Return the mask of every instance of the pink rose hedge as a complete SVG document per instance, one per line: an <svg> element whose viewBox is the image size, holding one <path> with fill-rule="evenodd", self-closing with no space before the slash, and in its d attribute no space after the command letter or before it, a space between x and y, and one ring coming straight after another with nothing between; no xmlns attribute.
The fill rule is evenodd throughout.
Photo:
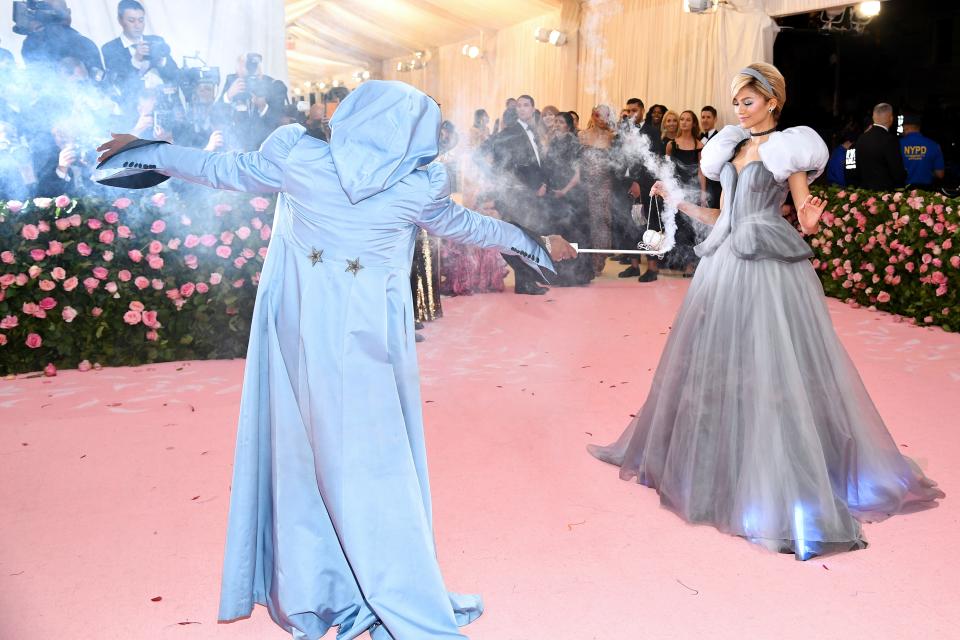
<svg viewBox="0 0 960 640"><path fill-rule="evenodd" d="M240 357L245 353L256 289L271 233L273 199L239 194L216 194L217 202L198 206L195 198L179 197L175 192L161 190L131 196L128 192L111 202L95 199L46 198L23 202L0 202L0 375L42 370L51 362L57 369L90 368L90 362L106 365L131 365L168 360Z"/></svg>
<svg viewBox="0 0 960 640"><path fill-rule="evenodd" d="M960 331L960 213L960 199L947 199L944 195L914 191L883 194L853 189L830 188L826 192L829 201L818 232L808 238L815 254L812 264L817 270L826 293L853 306L894 313L897 319L920 325L938 325L949 331Z"/></svg>

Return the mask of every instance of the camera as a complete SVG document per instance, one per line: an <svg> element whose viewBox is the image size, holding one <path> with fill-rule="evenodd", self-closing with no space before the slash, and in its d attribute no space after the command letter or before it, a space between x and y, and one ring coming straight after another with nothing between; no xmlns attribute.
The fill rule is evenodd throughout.
<svg viewBox="0 0 960 640"><path fill-rule="evenodd" d="M13 32L22 35L28 35L37 29L38 25L44 25L61 23L70 16L53 6L48 2L41 0L18 0L13 2Z"/></svg>
<svg viewBox="0 0 960 640"><path fill-rule="evenodd" d="M246 53L245 69L247 76L252 76L256 75L262 62L262 55L255 53Z"/></svg>
<svg viewBox="0 0 960 640"><path fill-rule="evenodd" d="M169 46L166 42L161 41L157 42L149 42L149 50L148 59L152 67L158 67L164 59L170 56L171 50Z"/></svg>

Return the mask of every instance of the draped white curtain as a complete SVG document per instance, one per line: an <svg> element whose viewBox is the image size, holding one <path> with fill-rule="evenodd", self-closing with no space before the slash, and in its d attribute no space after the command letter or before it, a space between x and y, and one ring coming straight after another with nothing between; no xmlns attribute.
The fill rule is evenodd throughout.
<svg viewBox="0 0 960 640"><path fill-rule="evenodd" d="M150 1L141 1L145 8L147 21L145 33L163 36L170 46L174 60L179 66L183 56L197 54L211 66L220 66L222 78L235 70L237 57L250 51L263 54L264 68L268 75L286 82L288 77L285 44L284 0L176 0ZM120 34L121 30L116 17L117 0L67 0L72 13L72 26L100 47ZM23 37L13 33L10 3L5 3L0 13L0 46L11 50L18 59Z"/></svg>
<svg viewBox="0 0 960 640"><path fill-rule="evenodd" d="M732 121L728 108L730 79L739 68L756 61L772 61L773 40L778 28L766 14L762 0L732 0L717 12L701 15L684 13L678 0L591 0L583 4L580 33L580 114L588 114L596 104L610 104L616 113L629 97L640 97L647 106L659 102L677 111L689 109L698 114L702 106L710 104L718 109L721 123Z"/></svg>

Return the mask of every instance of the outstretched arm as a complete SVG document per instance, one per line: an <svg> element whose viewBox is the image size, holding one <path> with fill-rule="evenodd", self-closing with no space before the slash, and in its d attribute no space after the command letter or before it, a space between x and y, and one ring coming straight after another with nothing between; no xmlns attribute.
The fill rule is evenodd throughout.
<svg viewBox="0 0 960 640"><path fill-rule="evenodd" d="M156 171L160 173L220 189L250 192L276 192L281 190L283 185L283 173L281 167L292 148L303 134L304 130L300 125L289 125L278 129L269 136L258 151L241 153L221 153L158 143L150 143L123 151L124 146L138 139L127 134L113 134L113 139L97 148L102 152L100 160L105 161L100 170L124 169L134 172L138 169Z"/></svg>
<svg viewBox="0 0 960 640"><path fill-rule="evenodd" d="M788 179L788 183L797 211L799 222L803 233L807 235L815 233L818 229L820 219L824 211L827 201L811 195L808 184L807 173L802 171L791 174Z"/></svg>
<svg viewBox="0 0 960 640"><path fill-rule="evenodd" d="M653 186L650 193L651 197L658 196L664 198L665 202L673 202L679 211L694 219L709 225L714 225L722 210L698 206L686 201L678 200L672 196L664 183L657 181Z"/></svg>

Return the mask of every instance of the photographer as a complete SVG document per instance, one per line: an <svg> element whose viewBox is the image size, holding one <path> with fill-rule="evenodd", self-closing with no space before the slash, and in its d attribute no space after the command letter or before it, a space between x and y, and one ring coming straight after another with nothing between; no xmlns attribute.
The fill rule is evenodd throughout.
<svg viewBox="0 0 960 640"><path fill-rule="evenodd" d="M73 57L83 63L90 78L98 82L103 76L103 68L99 51L93 42L79 33L71 27L71 13L64 0L26 0L21 2L14 2L14 32L26 36L22 44L21 55L27 67L37 70L42 67L53 68L65 57Z"/></svg>
<svg viewBox="0 0 960 640"><path fill-rule="evenodd" d="M35 196L51 197L66 194L72 197L96 195L102 191L102 187L90 179L96 164L96 153L92 141L79 139L74 132L75 128L65 120L54 125L51 130L53 145L39 145L33 162L38 172ZM98 132L85 132L94 139Z"/></svg>
<svg viewBox="0 0 960 640"><path fill-rule="evenodd" d="M170 54L170 48L162 37L154 35L144 35L145 11L142 5L135 0L122 0L118 3L117 18L122 30L121 35L103 45L102 51L109 81L119 91L125 112L132 113L133 100L143 88L151 89L164 84L177 85L179 80L179 70Z"/></svg>
<svg viewBox="0 0 960 640"><path fill-rule="evenodd" d="M184 90L188 103L187 117L181 135L178 139L179 144L209 151L219 151L224 149L227 141L223 126L231 120L232 112L230 106L217 101L217 88L219 84L219 70L215 68L184 69ZM189 76L190 82L185 82Z"/></svg>
<svg viewBox="0 0 960 640"><path fill-rule="evenodd" d="M256 53L249 53L238 58L237 73L228 75L224 85L222 102L232 106L234 114L230 125L234 132L233 141L227 143L230 150L252 150L258 148L265 138L278 126L283 113L287 90L284 84L263 73L262 56Z"/></svg>

